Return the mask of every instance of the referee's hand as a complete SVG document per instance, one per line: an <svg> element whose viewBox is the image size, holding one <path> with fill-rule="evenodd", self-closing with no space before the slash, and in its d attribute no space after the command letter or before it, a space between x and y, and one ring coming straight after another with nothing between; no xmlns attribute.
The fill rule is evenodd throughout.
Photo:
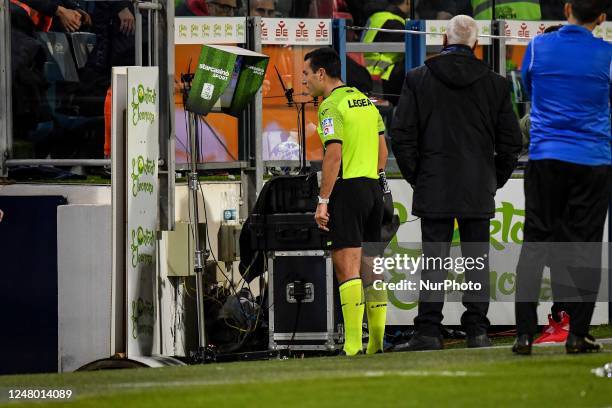
<svg viewBox="0 0 612 408"><path fill-rule="evenodd" d="M325 231L329 231L329 229L327 225L329 221L328 204L318 204L315 215L315 220L319 228Z"/></svg>

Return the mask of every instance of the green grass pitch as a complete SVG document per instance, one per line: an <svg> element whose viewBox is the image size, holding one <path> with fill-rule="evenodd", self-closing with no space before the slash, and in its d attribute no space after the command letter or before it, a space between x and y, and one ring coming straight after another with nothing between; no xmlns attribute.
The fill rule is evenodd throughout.
<svg viewBox="0 0 612 408"><path fill-rule="evenodd" d="M536 347L531 357L514 356L507 345L486 349L453 348L436 352L390 353L372 356L312 358L232 363L155 369L117 370L60 374L6 376L0 377L0 406L38 406L42 405L96 407L269 407L414 407L596 407L612 407L612 379L599 378L590 373L591 369L612 361L612 344L607 344L607 350L599 354L566 355L562 346ZM74 390L74 397L68 401L8 401L8 389L68 389Z"/></svg>

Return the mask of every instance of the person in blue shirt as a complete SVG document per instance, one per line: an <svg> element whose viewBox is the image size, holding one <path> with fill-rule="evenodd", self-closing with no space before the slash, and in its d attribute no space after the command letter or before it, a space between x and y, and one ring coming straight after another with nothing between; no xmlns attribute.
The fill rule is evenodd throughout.
<svg viewBox="0 0 612 408"><path fill-rule="evenodd" d="M566 352L571 353L598 351L602 348L588 333L601 276L602 235L610 196L611 134L610 118L612 45L592 35L593 29L606 20L607 0L568 0L564 10L569 24L558 31L535 37L528 46L522 66L522 75L525 86L532 99L529 160L525 174L525 209L524 241L517 267L516 318L518 336L512 350L518 354L530 354L534 335L537 329L536 310L544 265L550 253L552 276L555 300L568 302L571 319L569 335L566 342ZM554 244L555 237L563 236L564 243Z"/></svg>

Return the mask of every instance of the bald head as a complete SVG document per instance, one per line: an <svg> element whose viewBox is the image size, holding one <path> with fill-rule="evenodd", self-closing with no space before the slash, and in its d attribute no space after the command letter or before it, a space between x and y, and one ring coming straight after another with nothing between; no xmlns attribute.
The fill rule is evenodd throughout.
<svg viewBox="0 0 612 408"><path fill-rule="evenodd" d="M471 17L464 15L457 15L450 20L447 26L446 37L448 45L462 44L470 47L474 47L477 40L478 30L478 26L475 20Z"/></svg>

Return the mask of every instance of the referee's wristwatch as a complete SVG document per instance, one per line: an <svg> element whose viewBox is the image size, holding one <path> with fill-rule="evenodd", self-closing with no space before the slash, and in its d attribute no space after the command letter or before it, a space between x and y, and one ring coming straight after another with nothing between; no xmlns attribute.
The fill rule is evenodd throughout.
<svg viewBox="0 0 612 408"><path fill-rule="evenodd" d="M329 204L330 199L328 198L323 198L320 196L318 196L318 204Z"/></svg>

